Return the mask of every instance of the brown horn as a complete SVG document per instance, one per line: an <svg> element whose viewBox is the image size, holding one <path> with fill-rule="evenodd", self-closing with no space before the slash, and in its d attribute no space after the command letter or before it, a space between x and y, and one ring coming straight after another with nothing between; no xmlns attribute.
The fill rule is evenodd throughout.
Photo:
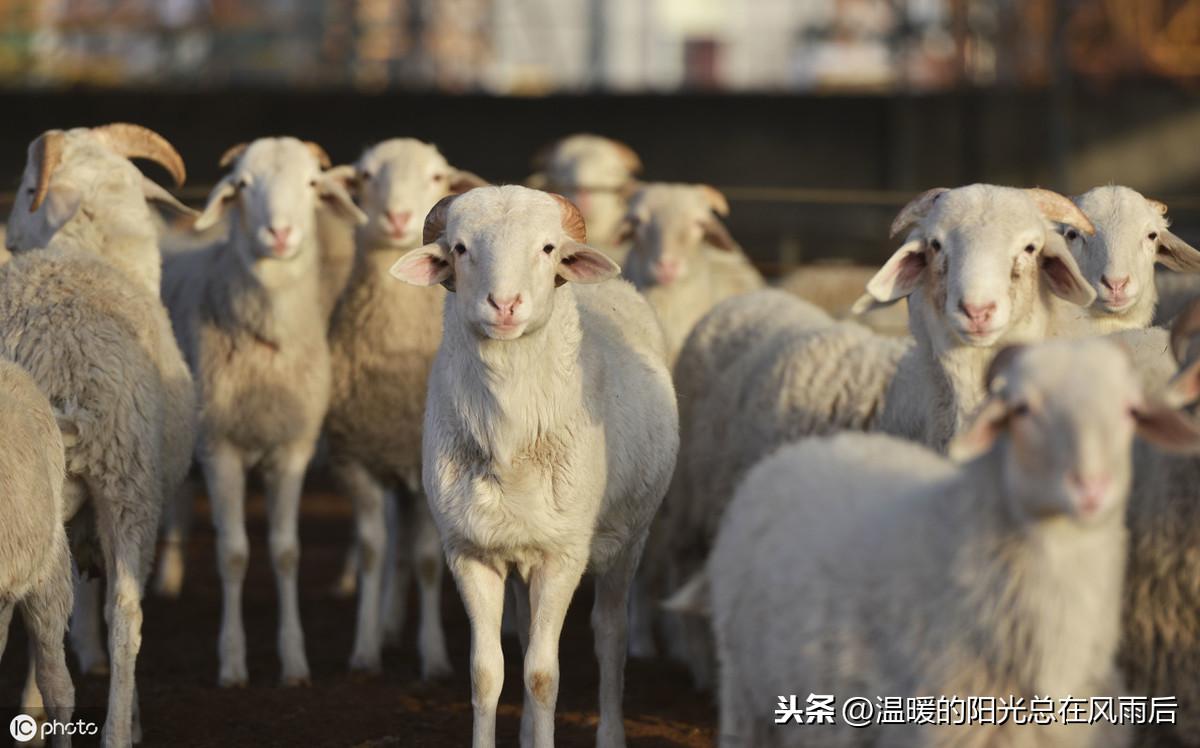
<svg viewBox="0 0 1200 748"><path fill-rule="evenodd" d="M894 237L906 230L924 218L930 211L935 203L949 189L940 187L923 192L902 208L891 224L889 237Z"/></svg>
<svg viewBox="0 0 1200 748"><path fill-rule="evenodd" d="M586 243L586 226L584 218L577 207L568 199L556 193L547 193L558 202L561 212L562 228L572 239L580 243Z"/></svg>
<svg viewBox="0 0 1200 748"><path fill-rule="evenodd" d="M700 191L712 210L718 215L723 216L728 216L730 211L728 201L724 194L715 188L707 184L698 185Z"/></svg>
<svg viewBox="0 0 1200 748"><path fill-rule="evenodd" d="M426 216L423 228L423 243L432 244L441 239L446 227L450 205L461 193L446 195L437 202Z"/></svg>
<svg viewBox="0 0 1200 748"><path fill-rule="evenodd" d="M302 141L312 154L318 161L322 169L327 169L332 166L332 162L329 156L323 148L318 144L312 141Z"/></svg>
<svg viewBox="0 0 1200 748"><path fill-rule="evenodd" d="M1041 188L1025 188L1024 192L1033 199L1038 208L1046 218L1056 222L1071 225L1089 235L1094 235L1096 230L1089 218L1068 198L1056 192Z"/></svg>
<svg viewBox="0 0 1200 748"><path fill-rule="evenodd" d="M61 161L65 139L65 133L60 130L50 130L39 136L33 143L31 151L31 159L38 167L36 190L29 208L30 212L36 211L42 204L47 194L52 173Z"/></svg>
<svg viewBox="0 0 1200 748"><path fill-rule="evenodd" d="M162 166L169 172L177 187L182 185L186 178L186 169L183 159L173 146L164 137L149 129L138 125L126 123L114 123L92 128L91 132L97 136L108 146L126 158L141 158L150 160Z"/></svg>
<svg viewBox="0 0 1200 748"><path fill-rule="evenodd" d="M1166 215L1168 208L1166 204L1160 201L1148 198L1146 198L1147 202L1153 210L1154 210L1160 215Z"/></svg>
<svg viewBox="0 0 1200 748"><path fill-rule="evenodd" d="M223 169L229 167L233 162L237 160L248 147L249 143L241 142L230 147L221 155L218 163L219 167Z"/></svg>
<svg viewBox="0 0 1200 748"><path fill-rule="evenodd" d="M1170 335L1170 346L1175 359L1181 366L1187 363L1189 350L1195 337L1200 331L1200 298L1191 302L1176 318L1171 328Z"/></svg>

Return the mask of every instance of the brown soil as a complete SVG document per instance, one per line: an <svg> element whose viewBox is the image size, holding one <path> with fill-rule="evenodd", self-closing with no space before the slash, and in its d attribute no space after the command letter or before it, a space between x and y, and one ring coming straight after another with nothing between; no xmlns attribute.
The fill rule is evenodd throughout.
<svg viewBox="0 0 1200 748"><path fill-rule="evenodd" d="M147 594L138 677L145 746L469 746L471 721L468 670L469 627L453 583L447 583L443 607L455 676L447 682L423 683L418 679L413 599L403 648L385 653L383 676L373 678L349 674L347 667L355 615L354 603L331 594L351 529L348 503L325 489L306 494L302 520L301 605L313 686L298 688L280 688L275 643L276 612L274 582L265 549L264 503L257 496L248 507L252 557L244 592L250 686L241 690L217 688L216 642L220 611L220 590L214 561L214 536L205 505L198 507L188 550L188 574L180 600L166 601ZM715 710L710 696L693 691L684 669L661 660L628 663L625 706L628 745L645 748L713 745ZM581 588L568 618L561 643L561 679L556 736L559 746L593 746L595 741L597 672L588 620L591 594ZM506 678L497 731L500 746L517 746L522 687L519 645L506 640ZM25 643L15 622L0 675L0 704L10 708L16 704L25 673ZM76 676L77 703L86 716L102 714L107 695L107 678Z"/></svg>

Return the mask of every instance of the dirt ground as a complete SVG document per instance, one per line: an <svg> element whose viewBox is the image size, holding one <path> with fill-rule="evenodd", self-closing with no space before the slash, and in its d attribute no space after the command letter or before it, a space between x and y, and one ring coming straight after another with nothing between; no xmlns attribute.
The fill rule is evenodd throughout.
<svg viewBox="0 0 1200 748"><path fill-rule="evenodd" d="M142 646L137 669L145 746L461 746L470 744L471 726L468 668L469 628L457 592L448 579L444 599L447 640L456 674L447 682L422 683L418 678L413 599L403 648L385 653L383 676L373 678L350 674L347 668L355 616L354 601L337 599L331 592L351 530L349 504L318 483L306 496L302 510L301 606L313 686L287 689L278 686L279 667L275 646L275 589L265 545L264 502L256 495L247 507L252 550L244 601L250 686L243 689L218 689L216 644L220 610L220 588L215 566L214 537L206 505L198 506L188 549L188 574L180 600L166 601L147 594ZM712 746L717 712L709 696L694 692L683 669L663 661L630 661L626 674L625 717L629 745L643 748ZM593 746L595 741L597 672L588 620L591 596L586 586L578 592L566 624L561 645L561 678L556 736L559 746ZM522 686L519 646L515 640L505 642L506 676L497 731L500 746L517 746ZM14 623L0 675L0 704L11 708L18 701L25 670L25 646L19 623ZM107 678L76 676L77 703L85 715L102 715L107 696Z"/></svg>

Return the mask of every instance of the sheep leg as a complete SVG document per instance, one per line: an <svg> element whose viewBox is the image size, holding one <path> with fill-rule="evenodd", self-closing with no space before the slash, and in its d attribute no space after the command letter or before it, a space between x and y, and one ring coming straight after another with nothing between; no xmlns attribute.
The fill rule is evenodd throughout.
<svg viewBox="0 0 1200 748"><path fill-rule="evenodd" d="M629 606L630 620L629 655L634 658L649 659L657 656L657 648L654 636L654 610L649 591L650 582L644 574L638 576L631 585Z"/></svg>
<svg viewBox="0 0 1200 748"><path fill-rule="evenodd" d="M74 602L69 631L72 648L78 661L80 673L101 676L109 673L108 653L103 641L103 581L99 578L86 578L80 577L76 583Z"/></svg>
<svg viewBox="0 0 1200 748"><path fill-rule="evenodd" d="M171 599L177 598L181 591L185 570L185 553L192 512L195 501L195 486L191 480L185 480L166 503L163 527L163 544L155 582L155 591L159 596Z"/></svg>
<svg viewBox="0 0 1200 748"><path fill-rule="evenodd" d="M64 540L50 575L20 603L23 617L30 641L31 663L36 675L36 683L46 705L45 710L49 717L64 725L70 722L74 708L74 689L67 666L64 642L73 597L71 564ZM70 746L70 735L55 735L51 741L54 746Z"/></svg>
<svg viewBox="0 0 1200 748"><path fill-rule="evenodd" d="M641 549L639 544L628 548L607 571L597 577L591 623L595 639L595 652L599 665L600 684L599 693L599 722L597 736L597 748L618 748L625 745L625 735L623 721L623 706L624 673L628 640L628 603Z"/></svg>
<svg viewBox="0 0 1200 748"><path fill-rule="evenodd" d="M503 610L506 569L498 569L468 556L451 555L448 564L459 590L471 624L471 670L473 721L473 748L494 748L497 706L504 679L504 660L500 637L500 627Z"/></svg>
<svg viewBox="0 0 1200 748"><path fill-rule="evenodd" d="M299 610L297 577L300 554L298 534L298 516L304 476L312 451L311 446L287 450L266 475L269 518L269 546L276 580L280 611L278 644L282 665L282 683L286 686L307 685L310 681L310 672L305 652L304 639Z"/></svg>
<svg viewBox="0 0 1200 748"><path fill-rule="evenodd" d="M414 555L416 560L418 589L420 593L420 617L418 643L424 679L448 677L452 673L441 616L441 596L444 567L444 558L440 538L424 497L416 493L414 512Z"/></svg>
<svg viewBox="0 0 1200 748"><path fill-rule="evenodd" d="M387 531L387 541L384 563L383 599L381 604L383 612L383 634L385 646L399 646L407 613L408 592L411 580L410 538L406 533L408 526L400 521L399 497L393 494L385 504L385 515Z"/></svg>
<svg viewBox="0 0 1200 748"><path fill-rule="evenodd" d="M120 523L106 502L98 504L97 519L100 523L100 536L105 550L107 577L107 596L105 610L109 631L109 646L111 666L108 712L104 730L104 745L109 746L126 746L132 744L135 689L135 671L136 659L141 643L143 577L141 573L143 554L134 528Z"/></svg>
<svg viewBox="0 0 1200 748"><path fill-rule="evenodd" d="M547 558L542 565L533 569L530 580L530 601L531 617L529 643L524 662L524 679L526 690L526 702L533 706L533 745L537 748L554 748L554 715L559 682L558 645L566 612L586 566L587 552L586 548L579 553L580 559L563 556Z"/></svg>
<svg viewBox="0 0 1200 748"><path fill-rule="evenodd" d="M342 570L333 587L333 596L344 599L356 594L359 569L359 557L356 542L352 539L346 550L343 562Z"/></svg>
<svg viewBox="0 0 1200 748"><path fill-rule="evenodd" d="M361 464L353 460L338 461L335 467L339 482L352 499L356 525L356 545L360 571L357 619L354 642L349 665L352 670L376 673L381 671L382 644L380 602L382 592L383 558L387 541L384 516L387 497L381 483Z"/></svg>
<svg viewBox="0 0 1200 748"><path fill-rule="evenodd" d="M7 639L14 607L14 603L8 602L0 601L0 661L2 661L3 655L6 648Z"/></svg>
<svg viewBox="0 0 1200 748"><path fill-rule="evenodd" d="M241 454L230 445L213 445L203 463L206 484L212 505L212 516L217 535L218 567L222 582L222 619L219 640L219 684L225 687L245 685L248 681L245 638L241 608L243 583L248 563L249 549L244 516L245 470Z"/></svg>

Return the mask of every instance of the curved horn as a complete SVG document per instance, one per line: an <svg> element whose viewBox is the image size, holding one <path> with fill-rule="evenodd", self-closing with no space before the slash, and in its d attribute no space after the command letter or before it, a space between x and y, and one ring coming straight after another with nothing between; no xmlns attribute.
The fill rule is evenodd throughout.
<svg viewBox="0 0 1200 748"><path fill-rule="evenodd" d="M323 148L318 144L312 141L302 141L303 143L317 160L322 169L327 169L332 166L332 162L329 156Z"/></svg>
<svg viewBox="0 0 1200 748"><path fill-rule="evenodd" d="M30 212L36 211L42 204L48 191L51 174L61 161L65 139L65 133L60 130L51 130L42 134L33 142L30 153L31 161L37 164L37 177L36 190L29 208Z"/></svg>
<svg viewBox="0 0 1200 748"><path fill-rule="evenodd" d="M225 151L221 155L218 162L219 167L223 169L228 167L239 158L248 147L249 143L241 142L230 147Z"/></svg>
<svg viewBox="0 0 1200 748"><path fill-rule="evenodd" d="M101 139L105 144L126 158L141 158L150 160L162 166L169 172L177 187L182 185L186 178L186 169L183 159L173 146L164 137L149 129L138 125L126 123L114 123L92 128L91 132Z"/></svg>
<svg viewBox="0 0 1200 748"><path fill-rule="evenodd" d="M907 230L925 217L930 211L935 203L944 193L949 192L948 188L939 187L923 192L902 208L891 224L889 237L894 237Z"/></svg>
<svg viewBox="0 0 1200 748"><path fill-rule="evenodd" d="M432 244L441 239L446 227L450 205L460 195L456 193L442 198L435 204L426 217L423 228L423 243Z"/></svg>
<svg viewBox="0 0 1200 748"><path fill-rule="evenodd" d="M1170 335L1170 346L1175 360L1181 365L1186 365L1190 348L1195 336L1200 333L1200 298L1191 302L1176 318L1171 328Z"/></svg>
<svg viewBox="0 0 1200 748"><path fill-rule="evenodd" d="M1160 201L1148 198L1146 198L1147 202L1153 210L1154 210L1160 215L1166 215L1168 208L1166 204Z"/></svg>
<svg viewBox="0 0 1200 748"><path fill-rule="evenodd" d="M586 242L586 226L584 218L577 207L568 199L556 193L548 193L560 206L562 227L569 237L582 244Z"/></svg>
<svg viewBox="0 0 1200 748"><path fill-rule="evenodd" d="M1089 235L1095 235L1095 227L1087 216L1068 198L1056 192L1040 188L1028 188L1023 190L1035 203L1040 211L1047 219L1072 226Z"/></svg>
<svg viewBox="0 0 1200 748"><path fill-rule="evenodd" d="M706 184L700 184L699 188L706 201L714 212L721 216L728 216L730 211L727 198L718 189Z"/></svg>

